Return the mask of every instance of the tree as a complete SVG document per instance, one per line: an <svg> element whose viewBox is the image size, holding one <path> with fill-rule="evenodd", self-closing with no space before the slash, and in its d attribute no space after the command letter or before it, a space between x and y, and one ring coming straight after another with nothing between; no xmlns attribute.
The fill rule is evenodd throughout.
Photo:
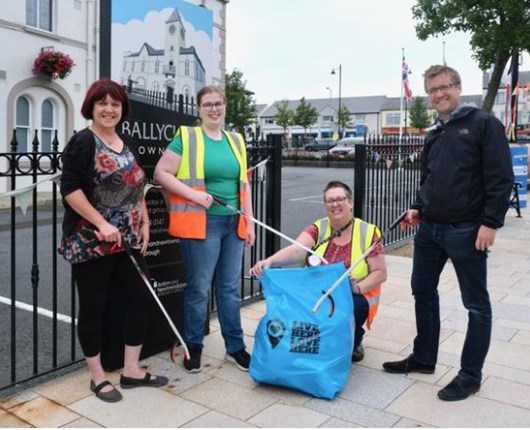
<svg viewBox="0 0 530 430"><path fill-rule="evenodd" d="M318 113L315 107L305 100L304 96L300 101L298 106L295 111L294 118L294 124L298 125L304 128L304 134L306 134L307 128L317 121L318 117Z"/></svg>
<svg viewBox="0 0 530 430"><path fill-rule="evenodd" d="M346 106L343 105L342 104L338 113L338 121L339 129L343 131L352 125L351 122L350 113Z"/></svg>
<svg viewBox="0 0 530 430"><path fill-rule="evenodd" d="M428 126L431 122L431 117L425 104L425 98L419 97L415 97L411 105L409 112L410 119L410 123L411 127L422 130Z"/></svg>
<svg viewBox="0 0 530 430"><path fill-rule="evenodd" d="M289 101L285 99L280 102L275 104L277 111L275 121L278 125L282 127L284 131L283 140L283 144L286 145L287 133L287 128L293 124L294 115L294 111L288 108Z"/></svg>
<svg viewBox="0 0 530 430"><path fill-rule="evenodd" d="M227 101L226 104L226 123L228 127L232 128L244 135L245 128L254 122L256 116L255 103L253 99L253 92L246 89L246 81L243 81L243 73L236 69L229 74L225 74L225 92Z"/></svg>
<svg viewBox="0 0 530 430"><path fill-rule="evenodd" d="M418 22L415 27L417 36L422 40L426 40L430 36L449 33L455 31L469 32L471 36L470 44L473 51L473 56L482 71L487 70L493 63L493 68L489 86L482 106L484 110L491 112L500 83L503 72L512 53L530 49L530 9L528 0L417 0L417 4L412 9L414 19Z"/></svg>

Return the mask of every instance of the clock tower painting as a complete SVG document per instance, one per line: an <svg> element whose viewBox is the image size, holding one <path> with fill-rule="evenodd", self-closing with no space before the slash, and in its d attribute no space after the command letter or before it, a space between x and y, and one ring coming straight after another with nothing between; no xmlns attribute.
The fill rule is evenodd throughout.
<svg viewBox="0 0 530 430"><path fill-rule="evenodd" d="M180 332L184 326L183 293L186 287L184 263L180 254L179 239L167 235L168 219L166 196L159 187L151 185L155 165L180 126L193 124L197 119L196 94L205 84L224 85L225 67L226 0L101 0L100 76L109 76L126 88L132 106L130 118L123 122L120 131L131 136L150 184L144 190L150 221L150 240L146 255L151 285ZM142 358L169 349L176 340L161 312L154 310L151 315L152 322L142 352ZM108 342L102 350L102 360L109 369L123 366L120 321L108 321ZM118 297L109 297L109 319L118 318L122 299Z"/></svg>

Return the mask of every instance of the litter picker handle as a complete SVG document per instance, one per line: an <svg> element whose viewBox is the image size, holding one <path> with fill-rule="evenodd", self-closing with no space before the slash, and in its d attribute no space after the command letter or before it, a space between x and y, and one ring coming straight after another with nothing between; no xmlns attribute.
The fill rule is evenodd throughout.
<svg viewBox="0 0 530 430"><path fill-rule="evenodd" d="M342 283L345 278L349 276L350 272L362 261L375 249L377 245L381 243L388 233L394 229L403 219L406 215L408 211L405 211L397 217L387 229L381 237L374 243L359 257L353 262L350 266L333 284L319 299L315 304L312 310L313 313L317 312L321 305L328 296Z"/></svg>
<svg viewBox="0 0 530 430"><path fill-rule="evenodd" d="M216 197L213 197L214 202L227 208L251 220L255 223L268 230L291 243L296 246L311 254L316 256L323 264L328 264L327 260L325 260L322 256L318 255L315 251L311 249L297 241L287 236L275 229L260 221L255 218L248 215L241 210L232 206L223 200Z"/></svg>
<svg viewBox="0 0 530 430"><path fill-rule="evenodd" d="M129 243L122 237L121 244L137 271L146 286L165 317L172 330L181 344L184 350L184 354L186 359L190 360L190 354L186 344L165 308L161 302L158 296L143 270L136 259L133 254ZM95 230L94 232L97 239L101 241L105 238L99 231Z"/></svg>

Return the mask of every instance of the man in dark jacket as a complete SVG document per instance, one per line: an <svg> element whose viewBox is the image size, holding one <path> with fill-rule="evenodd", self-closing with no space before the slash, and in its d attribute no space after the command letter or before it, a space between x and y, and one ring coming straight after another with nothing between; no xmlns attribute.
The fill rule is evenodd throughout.
<svg viewBox="0 0 530 430"><path fill-rule="evenodd" d="M437 360L440 329L439 295L437 289L440 275L448 259L452 261L458 280L462 299L469 316L467 332L462 353L459 374L437 394L441 400L463 400L480 389L483 365L490 345L492 318L491 306L487 286L487 249L494 244L497 229L503 226L514 178L510 152L503 126L495 117L477 108L460 104L461 80L457 71L447 66L434 65L424 73L424 85L431 104L438 114L434 128L427 134L422 161L422 174L417 199L405 218L406 223L419 226L414 242L414 258L411 284L414 297L417 333L411 355L404 360L384 363L383 367L387 372L396 373L420 372L430 374L434 373Z"/></svg>

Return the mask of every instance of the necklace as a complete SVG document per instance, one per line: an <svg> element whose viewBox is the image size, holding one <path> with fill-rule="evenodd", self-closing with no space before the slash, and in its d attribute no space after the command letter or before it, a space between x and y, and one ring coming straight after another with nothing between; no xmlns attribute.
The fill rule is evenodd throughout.
<svg viewBox="0 0 530 430"><path fill-rule="evenodd" d="M348 223L339 229L337 230L333 230L332 228L332 234L326 238L321 242L316 244L312 247L312 250L315 250L322 245L330 241L334 238L336 237L340 237L342 233L343 232L351 226L353 222L353 218L348 221ZM312 255L308 256L308 264L311 266L316 266L320 264L320 260L315 255Z"/></svg>

